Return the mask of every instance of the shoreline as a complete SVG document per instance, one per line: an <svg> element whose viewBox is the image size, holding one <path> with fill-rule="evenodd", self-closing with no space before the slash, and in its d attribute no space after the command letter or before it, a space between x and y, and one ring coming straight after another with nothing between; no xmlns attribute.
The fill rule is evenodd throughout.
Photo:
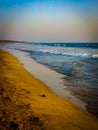
<svg viewBox="0 0 98 130"><path fill-rule="evenodd" d="M33 127L33 129L40 130L51 130L49 129L56 130L81 130L79 129L88 130L92 129L97 130L98 128L98 121L94 118L77 107L67 100L61 98L54 93L43 83L37 79L30 75L30 73L26 71L23 67L23 64L20 64L18 60L11 54L7 53L9 52L0 51L0 60L2 61L0 64L1 69L0 72L0 85L1 83L0 92L0 112L2 112L2 117L0 121L0 126L1 130L5 129L7 130L14 127L15 129L16 127L20 130L29 129ZM1 113L0 116L1 118Z"/></svg>
<svg viewBox="0 0 98 130"><path fill-rule="evenodd" d="M70 101L75 105L84 111L88 113L85 107L87 104L83 101L71 94L71 91L67 89L67 85L66 87L63 80L63 78L67 77L66 76L62 74L57 72L57 71L51 69L47 66L39 63L35 61L35 60L30 57L29 57L27 52L22 52L17 50L11 49L6 48L6 50L4 47L4 50L15 56L19 61L19 62L23 64L24 69L26 70L33 76L47 85L49 89L53 91L56 94L62 98L66 99ZM34 68L31 67L34 66Z"/></svg>
<svg viewBox="0 0 98 130"><path fill-rule="evenodd" d="M85 96L86 95L88 95L90 93L89 90L83 89L76 85L72 84L70 83L72 82L68 82L66 75L62 74L48 66L40 63L35 60L31 58L28 52L21 51L13 49L9 49L5 46L2 46L0 47L13 55L17 58L18 58L19 62L23 64L24 69L26 70L33 76L47 85L49 89L60 97L67 100L72 102L73 104L81 109L87 113L93 116L94 116L94 118L98 119L97 105L95 106L93 102L91 102L92 103L93 103L91 107L89 102L87 100ZM34 66L33 68L31 67ZM74 85L74 90L73 88ZM80 91L82 92L79 92Z"/></svg>

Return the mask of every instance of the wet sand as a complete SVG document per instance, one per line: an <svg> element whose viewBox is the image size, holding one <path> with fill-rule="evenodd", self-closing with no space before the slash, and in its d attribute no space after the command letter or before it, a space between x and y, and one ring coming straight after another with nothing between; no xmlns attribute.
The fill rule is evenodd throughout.
<svg viewBox="0 0 98 130"><path fill-rule="evenodd" d="M86 103L85 108L87 111L88 112L98 119L98 89L96 88L97 89L93 88L89 88L88 86L81 86L74 83L73 83L67 79L65 78L63 78L64 82L64 83L67 87L67 88L73 95Z"/></svg>

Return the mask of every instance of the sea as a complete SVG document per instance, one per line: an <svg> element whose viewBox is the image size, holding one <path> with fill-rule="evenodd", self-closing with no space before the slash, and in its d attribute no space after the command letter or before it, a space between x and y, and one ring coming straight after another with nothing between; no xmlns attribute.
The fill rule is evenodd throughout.
<svg viewBox="0 0 98 130"><path fill-rule="evenodd" d="M13 49L25 52L27 52L29 56L38 62L38 63L43 64L56 71L59 73L63 74L66 76L61 80L63 80L65 85L66 85L68 90L70 90L72 94L76 96L78 98L86 102L87 104L86 108L88 112L92 114L96 117L98 118L98 43L27 43L29 44L23 43L19 43L11 44L13 43L9 44L6 44L6 45L9 49Z"/></svg>

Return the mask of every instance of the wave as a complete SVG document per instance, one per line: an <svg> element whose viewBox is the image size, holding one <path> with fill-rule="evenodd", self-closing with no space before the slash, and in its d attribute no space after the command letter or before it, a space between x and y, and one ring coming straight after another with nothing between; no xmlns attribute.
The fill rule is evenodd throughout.
<svg viewBox="0 0 98 130"><path fill-rule="evenodd" d="M81 52L83 53L79 52L78 53L76 52L67 52L56 50L50 50L46 49L44 50L35 50L32 52L42 53L46 53L59 55L72 56L79 57L92 58L98 58L98 54L93 54L87 53Z"/></svg>

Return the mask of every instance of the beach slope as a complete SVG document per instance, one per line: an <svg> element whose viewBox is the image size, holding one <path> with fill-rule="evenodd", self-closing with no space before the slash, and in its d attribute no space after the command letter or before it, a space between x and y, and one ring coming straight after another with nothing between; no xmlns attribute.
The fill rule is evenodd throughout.
<svg viewBox="0 0 98 130"><path fill-rule="evenodd" d="M15 57L8 53L9 52L0 51L0 130L11 130L15 129L20 130L98 130L98 121L88 114L84 112L74 105L68 101L59 97L55 94L43 83L29 74L18 61Z"/></svg>

